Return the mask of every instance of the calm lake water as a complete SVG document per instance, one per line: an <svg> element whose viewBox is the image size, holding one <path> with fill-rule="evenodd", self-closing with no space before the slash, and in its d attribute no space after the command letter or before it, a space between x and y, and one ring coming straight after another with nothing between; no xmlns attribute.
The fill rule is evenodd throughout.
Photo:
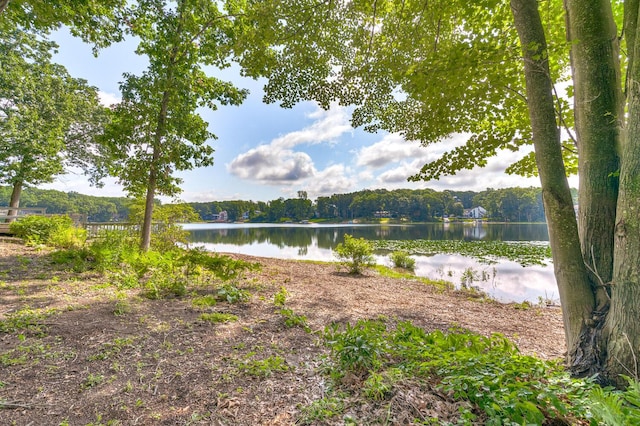
<svg viewBox="0 0 640 426"><path fill-rule="evenodd" d="M213 252L242 254L265 257L330 261L336 260L333 250L343 239L344 233L370 240L413 240L417 239L450 240L549 241L546 224L464 224L460 223L444 224L382 225L348 224L317 225L313 224L238 224L216 223L212 224L187 224L183 227L190 232L190 243ZM415 275L438 279L445 279L457 285L472 271L475 278L473 284L481 288L495 298L506 302L513 301L520 302L526 300L535 303L541 298L557 301L558 293L552 265L523 267L517 263L505 260L496 265L486 265L465 256L440 254L432 256L413 256L416 260ZM386 255L376 254L377 263L392 266Z"/></svg>

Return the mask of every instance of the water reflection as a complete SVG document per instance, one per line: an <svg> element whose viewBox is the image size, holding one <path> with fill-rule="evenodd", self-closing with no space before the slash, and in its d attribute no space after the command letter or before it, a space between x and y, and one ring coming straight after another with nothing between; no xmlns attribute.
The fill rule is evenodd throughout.
<svg viewBox="0 0 640 426"><path fill-rule="evenodd" d="M441 224L399 225L304 225L286 224L282 225L266 224L191 224L183 226L190 231L190 242L214 252L240 253L255 256L328 261L336 261L333 250L343 239L343 235L347 233L357 238L361 237L371 240L389 239L408 240L419 239L452 240L548 241L547 227L543 224L470 224L452 223L445 227ZM480 287L498 300L520 302L526 300L537 303L539 298L556 299L558 294L552 266L532 266L524 268L517 263L505 261L497 265L486 266L470 258L457 255L436 255L431 257L416 256L416 275L437 279L446 279L459 286L463 276L475 273L481 279L475 280L470 284ZM386 255L377 255L378 264L391 265Z"/></svg>

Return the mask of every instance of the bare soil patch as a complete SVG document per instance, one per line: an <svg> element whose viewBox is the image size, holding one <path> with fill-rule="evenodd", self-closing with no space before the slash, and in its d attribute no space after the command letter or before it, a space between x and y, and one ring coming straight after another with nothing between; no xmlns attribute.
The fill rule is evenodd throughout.
<svg viewBox="0 0 640 426"><path fill-rule="evenodd" d="M300 327L287 328L272 299L283 286L288 292L287 307L307 318L312 330L319 331L331 323L383 318L390 324L406 319L428 331L458 327L483 334L502 333L515 342L522 352L547 359L562 357L565 347L562 319L559 308L516 309L515 305L472 299L464 293L437 290L416 280L386 278L371 272L360 278L338 272L334 265L241 256L245 259L261 263L261 271L248 274L240 284L252 294L249 302L240 304L220 303L204 310L193 305L191 296L166 300L147 300L131 289L124 298L98 274L65 272L53 265L47 252L6 241L0 243L0 321L15 317L15 312L32 309L32 323L20 329L0 331L0 425L118 424L123 425L291 425L299 421L301 408L326 395L328 383L320 368L326 350L319 333L307 333ZM397 395L391 424L409 424L412 417L437 416L443 420L455 418L456 403L432 389L409 388ZM383 423L386 406L353 405L345 411L365 424ZM199 318L203 312L229 313L239 317L236 322L210 323ZM284 365L266 372L251 369L257 362L278 357L284 360ZM343 424L342 416L320 424Z"/></svg>

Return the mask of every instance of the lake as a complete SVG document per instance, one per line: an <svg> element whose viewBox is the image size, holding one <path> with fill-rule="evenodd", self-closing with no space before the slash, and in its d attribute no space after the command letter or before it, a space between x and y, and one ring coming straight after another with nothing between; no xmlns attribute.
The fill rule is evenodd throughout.
<svg viewBox="0 0 640 426"><path fill-rule="evenodd" d="M208 223L182 225L190 232L189 241L194 246L200 246L212 252L245 254L253 256L328 261L336 261L333 250L343 239L344 233L370 240L404 240L427 239L436 240L537 241L548 241L547 224L498 224L472 223L385 225L351 224L318 225L314 224L256 224ZM438 279L445 279L459 286L463 280L472 280L472 285L477 286L496 299L505 302L521 302L526 300L536 304L540 298L558 301L558 293L551 262L546 266L539 265L523 267L518 263L505 260L493 265L484 264L474 259L458 255L439 254L432 256L413 256L416 261L415 275ZM376 263L391 266L388 256L376 253Z"/></svg>

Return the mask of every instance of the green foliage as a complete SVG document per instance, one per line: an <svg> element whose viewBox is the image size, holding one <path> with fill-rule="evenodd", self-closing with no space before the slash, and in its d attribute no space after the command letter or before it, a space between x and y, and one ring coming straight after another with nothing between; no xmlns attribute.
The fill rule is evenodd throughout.
<svg viewBox="0 0 640 426"><path fill-rule="evenodd" d="M95 261L96 267L100 270L120 270L124 265L134 263L139 255L139 251L136 238L133 234L125 231L102 231L97 238L93 240L89 248L95 257Z"/></svg>
<svg viewBox="0 0 640 426"><path fill-rule="evenodd" d="M390 254L390 258L393 263L396 267L412 270L415 268L415 259L411 258L407 252L398 250L400 251L395 251Z"/></svg>
<svg viewBox="0 0 640 426"><path fill-rule="evenodd" d="M286 362L285 359L279 356L271 356L261 360L255 360L250 358L255 354L250 352L247 359L238 363L238 369L248 375L260 377L269 377L275 372L284 372L289 370L289 367Z"/></svg>
<svg viewBox="0 0 640 426"><path fill-rule="evenodd" d="M247 290L241 289L235 285L231 283L225 283L222 287L218 289L217 294L219 300L225 301L229 303L241 303L246 302L250 299L251 295Z"/></svg>
<svg viewBox="0 0 640 426"><path fill-rule="evenodd" d="M192 305L199 308L205 308L215 306L217 303L217 298L212 295L207 295L200 297L196 297L192 299Z"/></svg>
<svg viewBox="0 0 640 426"><path fill-rule="evenodd" d="M214 323L219 323L234 322L238 320L238 316L232 314L226 313L214 312L212 313L203 313L198 317L203 321Z"/></svg>
<svg viewBox="0 0 640 426"><path fill-rule="evenodd" d="M288 293L285 287L280 287L280 289L274 296L274 300L273 302L275 306L279 307L283 307L285 304Z"/></svg>
<svg viewBox="0 0 640 426"><path fill-rule="evenodd" d="M94 266L92 261L93 259L93 254L88 248L70 248L72 249L58 250L51 253L51 259L54 264L64 265L75 272L79 273L84 272L90 269Z"/></svg>
<svg viewBox="0 0 640 426"><path fill-rule="evenodd" d="M404 251L416 255L431 255L441 253L462 255L475 258L484 263L490 264L497 263L499 259L506 259L517 262L524 266L533 265L544 265L551 257L551 251L548 244L531 243L527 242L479 241L435 240L376 240L370 242L375 250Z"/></svg>
<svg viewBox="0 0 640 426"><path fill-rule="evenodd" d="M89 374L82 383L81 386L84 389L89 389L97 386L104 382L105 378L104 376L99 374L89 373Z"/></svg>
<svg viewBox="0 0 640 426"><path fill-rule="evenodd" d="M622 426L636 424L640 424L640 381L627 377L628 387L625 391L618 391L596 387L590 393L588 402L591 411L596 421L600 424L615 426Z"/></svg>
<svg viewBox="0 0 640 426"><path fill-rule="evenodd" d="M353 325L327 327L324 340L331 351L328 366L328 372L337 385L347 372L363 378L362 392L369 398L381 401L392 397L397 386L405 380L437 382L440 390L456 399L468 401L487 415L487 425L520 424L542 424L554 419L571 423L571 419L589 417L589 393L595 386L587 381L573 380L558 364L519 354L517 348L501 335L487 337L468 332L453 330L446 333L439 331L428 333L408 322L400 322L395 329L389 331L382 321L360 321ZM475 417L471 410L460 414L469 420Z"/></svg>
<svg viewBox="0 0 640 426"><path fill-rule="evenodd" d="M10 224L10 230L18 237L23 239L29 244L45 244L57 247L64 248L77 247L83 244L87 233L77 229L73 226L73 222L70 217L61 215L49 216L44 216L30 215L15 221Z"/></svg>
<svg viewBox="0 0 640 426"><path fill-rule="evenodd" d="M105 119L105 108L100 105L96 88L89 86L85 80L72 78L63 66L51 62L52 52L57 48L56 44L45 40L26 28L18 28L5 21L0 23L2 35L0 42L0 61L3 65L0 75L0 85L3 101L0 105L0 182L13 188L13 201L19 203L22 187L52 182L56 176L62 174L67 166L79 166L90 172L95 161L93 140L100 131Z"/></svg>
<svg viewBox="0 0 640 426"><path fill-rule="evenodd" d="M137 2L129 10L127 31L140 42L135 53L148 57L149 66L141 75L125 74L121 84L122 100L112 110L111 119L105 129L101 141L108 158L103 171L118 179L128 193L134 196L144 196L146 200L142 240L143 250L149 249L153 200L156 194L174 196L180 192L181 179L174 172L213 165L213 148L206 142L216 137L209 130L208 123L198 114L198 108L205 107L214 110L220 105L239 105L249 92L237 88L232 84L212 76L203 69L207 66L222 67L228 66L229 44L234 43L235 33L231 31L232 21L223 17L219 2L184 0L173 5L160 2Z"/></svg>
<svg viewBox="0 0 640 426"><path fill-rule="evenodd" d="M348 322L342 330L337 323L326 328L324 334L326 344L331 348L332 354L337 361L338 365L343 372L351 372L355 374L362 375L372 371L376 371L381 365L381 358L387 348L387 342L385 341L386 327L382 322L360 320L353 327Z"/></svg>
<svg viewBox="0 0 640 426"><path fill-rule="evenodd" d="M313 402L309 405L301 407L301 416L299 420L301 424L306 425L316 424L318 422L325 422L334 417L341 415L344 411L345 405L342 397L334 397L326 396L323 398Z"/></svg>
<svg viewBox="0 0 640 426"><path fill-rule="evenodd" d="M228 281L236 279L246 272L255 271L259 270L261 264L249 262L239 259L234 259L229 256L206 252L205 250L196 248L185 251L183 258L185 262L195 268L199 268L213 274L217 278L223 281ZM194 268L192 272L196 272Z"/></svg>
<svg viewBox="0 0 640 426"><path fill-rule="evenodd" d="M311 330L307 322L306 316L295 313L292 309L288 308L283 308L278 311L279 314L283 316L285 325L287 328L298 327L302 328L309 333Z"/></svg>
<svg viewBox="0 0 640 426"><path fill-rule="evenodd" d="M5 315L5 319L0 322L0 332L6 333L10 333L27 331L41 336L45 334L46 328L43 320L57 312L55 309L34 309L26 307L16 311Z"/></svg>
<svg viewBox="0 0 640 426"><path fill-rule="evenodd" d="M375 264L373 256L373 251L372 244L368 241L362 238L357 239L348 234L344 234L344 242L339 244L335 249L336 255L341 261L342 264L348 268L349 273L356 274L361 274L367 266L371 266Z"/></svg>

